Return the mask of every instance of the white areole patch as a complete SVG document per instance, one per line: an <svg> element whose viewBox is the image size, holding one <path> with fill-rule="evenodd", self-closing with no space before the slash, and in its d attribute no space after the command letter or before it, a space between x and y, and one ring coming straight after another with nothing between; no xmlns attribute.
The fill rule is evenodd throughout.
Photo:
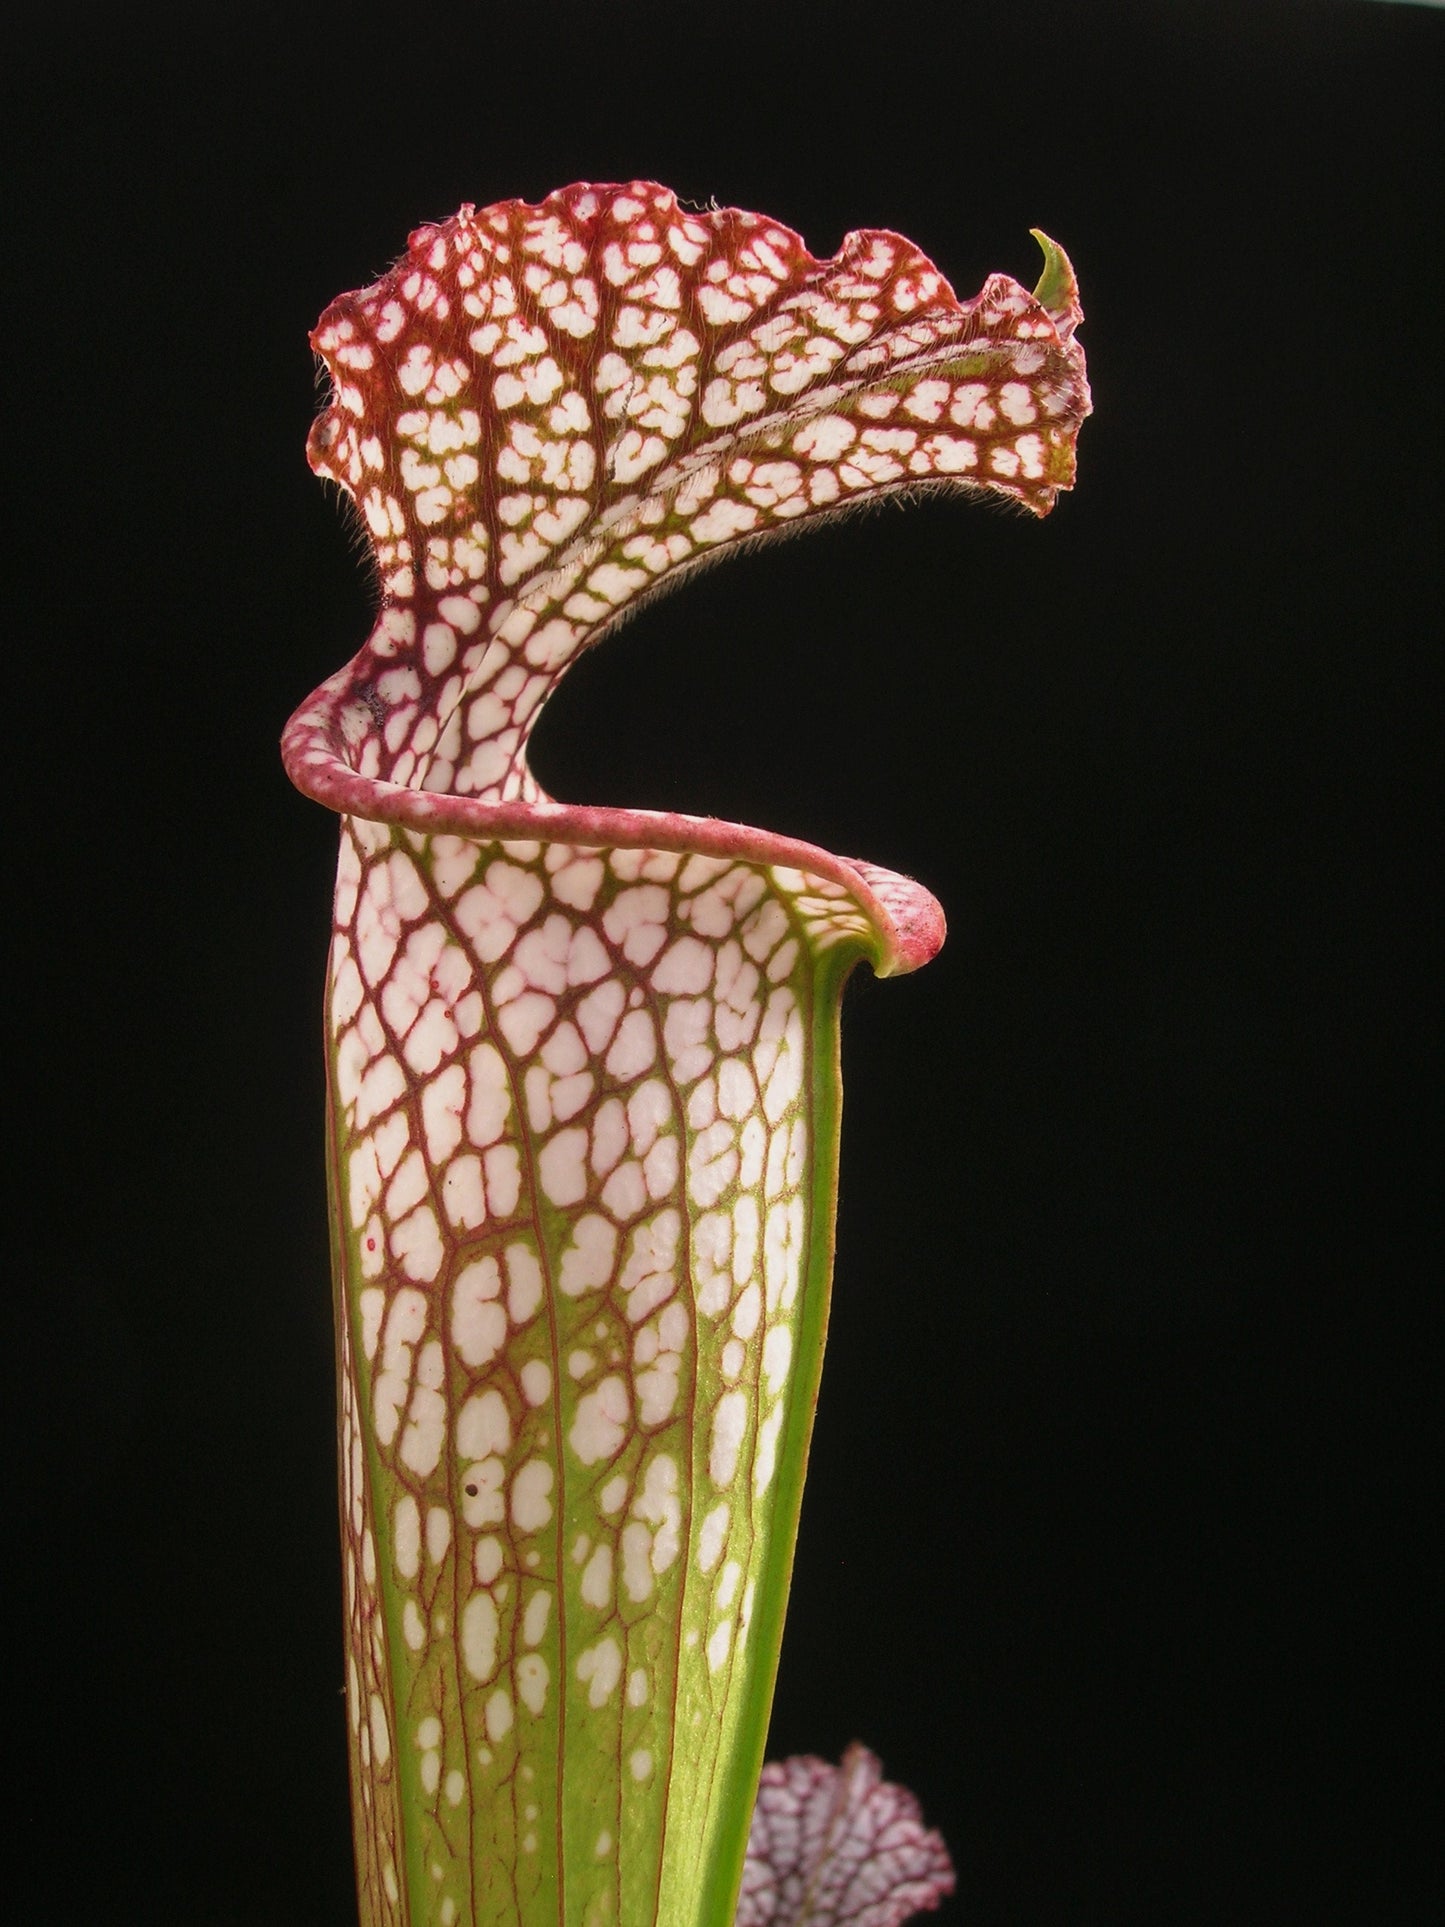
<svg viewBox="0 0 1445 1927"><path fill-rule="evenodd" d="M523 1642L531 1648L539 1645L545 1635L551 1606L552 1596L548 1590L538 1590L532 1594L525 1611L523 1621Z"/></svg>
<svg viewBox="0 0 1445 1927"><path fill-rule="evenodd" d="M568 1438L568 1445L583 1465L590 1466L615 1457L626 1439L631 1410L626 1381L612 1373L580 1398Z"/></svg>
<svg viewBox="0 0 1445 1927"><path fill-rule="evenodd" d="M378 1694L372 1693L370 1700L370 1729L373 1754L379 1766L385 1766L390 1757L391 1748L390 1733L385 1710Z"/></svg>
<svg viewBox="0 0 1445 1927"><path fill-rule="evenodd" d="M715 950L692 935L679 938L664 952L652 972L651 983L656 991L671 995L700 995L711 986L715 964Z"/></svg>
<svg viewBox="0 0 1445 1927"><path fill-rule="evenodd" d="M447 1409L441 1390L445 1371L444 1355L440 1340L432 1339L423 1346L418 1358L415 1387L412 1394L407 1423L400 1438L399 1456L404 1464L421 1479L428 1477L439 1461L445 1436Z"/></svg>
<svg viewBox="0 0 1445 1927"><path fill-rule="evenodd" d="M542 1302L544 1287L541 1265L535 1253L528 1245L517 1243L508 1247L505 1255L509 1284L507 1305L509 1317L514 1325L523 1326L535 1316Z"/></svg>
<svg viewBox="0 0 1445 1927"><path fill-rule="evenodd" d="M714 1485L721 1489L730 1486L736 1473L738 1458L748 1421L748 1400L742 1389L733 1389L723 1393L714 1409L711 1427L709 1454L709 1475Z"/></svg>
<svg viewBox="0 0 1445 1927"><path fill-rule="evenodd" d="M657 1054L656 1030L650 1013L645 1010L634 1010L624 1017L605 1061L607 1073L621 1082L627 1082L641 1075L652 1066Z"/></svg>
<svg viewBox="0 0 1445 1927"><path fill-rule="evenodd" d="M421 1106L428 1161L434 1168L446 1162L456 1150L461 1140L466 1099L466 1074L461 1064L454 1062L422 1088Z"/></svg>
<svg viewBox="0 0 1445 1927"><path fill-rule="evenodd" d="M709 1574L716 1565L725 1544L731 1515L731 1508L727 1501L718 1501L706 1514L699 1532L697 1558L698 1567L702 1573Z"/></svg>
<svg viewBox="0 0 1445 1927"><path fill-rule="evenodd" d="M542 1189L551 1203L562 1208L581 1202L587 1193L586 1158L588 1135L585 1128L575 1127L558 1132L543 1147L538 1160L538 1166Z"/></svg>
<svg viewBox="0 0 1445 1927"><path fill-rule="evenodd" d="M723 1613L730 1608L737 1593L742 1574L741 1564L736 1559L729 1559L724 1566L719 1579L714 1603L717 1610Z"/></svg>
<svg viewBox="0 0 1445 1927"><path fill-rule="evenodd" d="M540 1407L549 1399L552 1387L552 1373L549 1365L538 1359L530 1359L522 1365L519 1375L523 1395L531 1407Z"/></svg>
<svg viewBox="0 0 1445 1927"><path fill-rule="evenodd" d="M484 1717L488 1738L494 1746L499 1745L513 1728L513 1707L510 1694L504 1689L498 1687L487 1699Z"/></svg>
<svg viewBox="0 0 1445 1927"><path fill-rule="evenodd" d="M420 1513L415 1498L408 1493L398 1499L395 1509L393 1539L394 1555L399 1573L409 1581L417 1576L420 1563L421 1533Z"/></svg>
<svg viewBox="0 0 1445 1927"><path fill-rule="evenodd" d="M440 1565L446 1556L452 1536L452 1521L450 1512L443 1506L431 1506L427 1512L425 1537L428 1557L433 1565Z"/></svg>
<svg viewBox="0 0 1445 1927"><path fill-rule="evenodd" d="M631 1510L634 1518L653 1528L649 1553L651 1571L659 1575L667 1571L676 1559L680 1545L681 1504L679 1494L679 1475L677 1460L668 1453L660 1453L648 1463L641 1488L634 1499Z"/></svg>
<svg viewBox="0 0 1445 1927"><path fill-rule="evenodd" d="M553 1510L550 1500L554 1479L553 1467L546 1460L534 1459L524 1465L513 1480L511 1492L511 1516L519 1532L530 1533L540 1531L551 1519Z"/></svg>
<svg viewBox="0 0 1445 1927"><path fill-rule="evenodd" d="M579 1586L580 1595L585 1603L597 1610L605 1610L611 1602L613 1557L611 1546L599 1543L593 1550L584 1567Z"/></svg>
<svg viewBox="0 0 1445 1927"><path fill-rule="evenodd" d="M473 1531L500 1525L505 1517L505 1491L506 1467L502 1457L493 1455L466 1465L462 1475L461 1511L465 1522Z"/></svg>
<svg viewBox="0 0 1445 1927"><path fill-rule="evenodd" d="M616 1639L609 1635L584 1650L578 1657L575 1668L577 1679L588 1686L588 1702L595 1709L602 1707L617 1687L622 1671L622 1651Z"/></svg>
<svg viewBox="0 0 1445 1927"><path fill-rule="evenodd" d="M768 1396L774 1397L781 1391L786 1381L792 1354L792 1336L789 1328L782 1324L771 1327L764 1341L762 1356L762 1368Z"/></svg>
<svg viewBox="0 0 1445 1927"><path fill-rule="evenodd" d="M651 1558L652 1536L646 1525L634 1519L624 1526L620 1541L623 1589L633 1605L645 1602L653 1594L654 1582Z"/></svg>
<svg viewBox="0 0 1445 1927"><path fill-rule="evenodd" d="M517 1696L533 1716L540 1716L544 1710L550 1675L548 1664L541 1654L530 1652L519 1657L515 1664L514 1673Z"/></svg>
<svg viewBox="0 0 1445 1927"><path fill-rule="evenodd" d="M497 1665L497 1645L499 1626L496 1604L491 1593L485 1590L478 1590L472 1594L463 1609L461 1620L462 1657L467 1671L474 1680L484 1683L494 1676Z"/></svg>
<svg viewBox="0 0 1445 1927"><path fill-rule="evenodd" d="M765 1418L759 1428L753 1476L754 1499L760 1500L768 1488L775 1468L776 1448L783 1414L780 1403Z"/></svg>
<svg viewBox="0 0 1445 1927"><path fill-rule="evenodd" d="M456 1424L456 1443L458 1454L467 1459L482 1459L494 1454L504 1455L511 1446L511 1420L501 1392L493 1388L471 1397L463 1407Z"/></svg>

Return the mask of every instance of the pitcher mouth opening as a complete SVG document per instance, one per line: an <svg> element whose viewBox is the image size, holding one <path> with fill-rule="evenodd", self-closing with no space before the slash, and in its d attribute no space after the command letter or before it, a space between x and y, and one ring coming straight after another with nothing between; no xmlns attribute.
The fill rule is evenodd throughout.
<svg viewBox="0 0 1445 1927"><path fill-rule="evenodd" d="M937 953L947 933L944 912L934 896L914 880L859 859L837 855L811 843L740 823L682 813L560 803L548 798L494 802L411 787L360 773L349 759L341 710L354 700L350 666L319 687L292 716L283 735L283 763L292 782L306 796L339 814L395 827L422 837L449 835L480 843L531 839L592 849L647 849L731 859L818 876L845 889L874 934L869 962L879 976L904 974L922 966Z"/></svg>

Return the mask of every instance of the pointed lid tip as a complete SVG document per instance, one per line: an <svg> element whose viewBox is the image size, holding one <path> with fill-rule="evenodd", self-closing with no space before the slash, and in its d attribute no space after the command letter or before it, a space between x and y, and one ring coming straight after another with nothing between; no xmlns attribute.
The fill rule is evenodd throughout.
<svg viewBox="0 0 1445 1927"><path fill-rule="evenodd" d="M1063 339L1068 340L1084 317L1079 302L1077 279L1066 252L1039 227L1029 231L1038 243L1044 256L1044 270L1033 291L1034 297L1054 321Z"/></svg>

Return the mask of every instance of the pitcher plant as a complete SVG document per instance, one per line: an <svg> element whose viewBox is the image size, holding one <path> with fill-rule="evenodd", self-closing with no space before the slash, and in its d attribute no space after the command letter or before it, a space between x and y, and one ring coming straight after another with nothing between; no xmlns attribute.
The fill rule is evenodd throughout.
<svg viewBox="0 0 1445 1927"><path fill-rule="evenodd" d="M328 308L312 337L332 382L308 458L356 504L375 558L381 600L371 637L293 716L283 746L291 779L342 819L326 1010L350 1759L361 1917L366 1927L722 1927L851 1920L887 1927L950 1889L947 1853L860 1748L837 1770L806 1760L768 1769L744 1882L827 1321L837 1168L839 995L855 963L892 976L927 962L945 934L940 907L915 881L772 832L685 814L557 803L528 769L527 743L547 696L577 656L648 598L728 549L890 494L945 489L1003 497L1040 516L1073 481L1075 435L1089 408L1073 271L1051 240L1035 293L998 274L966 301L898 234L857 231L825 262L776 221L737 210L692 210L656 184L631 182L474 209L418 230L389 274Z"/></svg>

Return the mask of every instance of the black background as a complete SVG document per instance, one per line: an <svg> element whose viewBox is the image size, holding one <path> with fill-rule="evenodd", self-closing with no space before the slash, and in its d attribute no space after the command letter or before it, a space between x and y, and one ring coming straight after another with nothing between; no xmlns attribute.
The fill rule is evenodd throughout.
<svg viewBox="0 0 1445 1927"><path fill-rule="evenodd" d="M538 773L564 798L699 810L769 825L918 874L950 910L948 947L918 978L849 990L840 1248L834 1317L771 1751L873 1746L948 1836L960 1876L946 1919L975 1923L1420 1922L1434 1915L1426 1626L1436 1605L1427 1411L1439 1289L1426 1255L1438 1034L1429 767L1438 729L1442 284L1437 156L1445 14L1354 0L692 5L300 7L85 9L57 0L7 49L10 620L7 677L16 1214L5 1297L11 1770L7 1911L14 1921L328 1927L353 1919L345 1794L318 1019L335 825L285 786L274 744L289 710L363 639L370 596L335 509L301 457L316 394L306 330L330 297L382 271L420 219L569 182L644 177L786 220L822 255L861 224L903 230L968 294L993 267L1035 280L1034 224L1058 236L1080 269L1097 414L1082 433L1079 489L1043 524L942 501L881 513L730 563L649 611L577 668L538 733Z"/></svg>

